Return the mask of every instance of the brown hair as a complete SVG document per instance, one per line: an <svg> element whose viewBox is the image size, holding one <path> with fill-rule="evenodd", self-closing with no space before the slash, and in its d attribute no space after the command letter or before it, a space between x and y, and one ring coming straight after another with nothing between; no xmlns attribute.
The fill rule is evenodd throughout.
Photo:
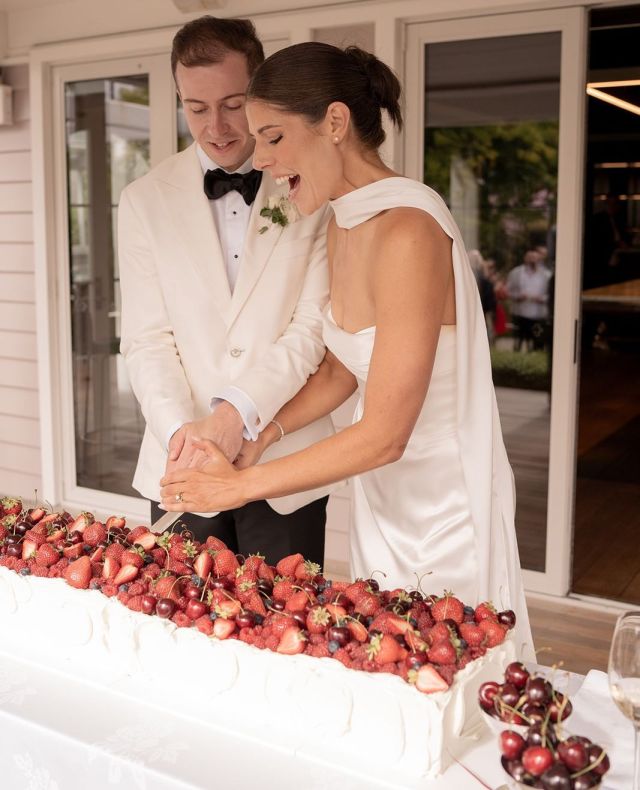
<svg viewBox="0 0 640 790"><path fill-rule="evenodd" d="M340 101L349 107L353 124L361 142L366 148L377 149L385 139L380 110L385 109L397 128L402 129L402 115L400 107L401 86L399 80L390 68L376 57L354 46L343 49L319 42L306 42L287 47L274 53L260 66L251 79L247 94L248 98L262 100L276 106L282 111L305 116L314 124L322 120L330 103Z"/></svg>
<svg viewBox="0 0 640 790"><path fill-rule="evenodd" d="M240 19L221 19L206 15L185 24L176 34L173 40L171 56L171 68L175 80L177 64L181 63L184 67L204 66L221 62L229 51L235 51L244 54L247 61L248 72L251 76L264 60L264 51L253 24L250 20Z"/></svg>

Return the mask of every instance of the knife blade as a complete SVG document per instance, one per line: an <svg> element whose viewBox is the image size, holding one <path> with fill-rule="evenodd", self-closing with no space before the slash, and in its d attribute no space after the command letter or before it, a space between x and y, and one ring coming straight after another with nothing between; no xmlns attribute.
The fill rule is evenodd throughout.
<svg viewBox="0 0 640 790"><path fill-rule="evenodd" d="M173 523L184 515L184 512L167 512L153 523L150 527L150 531L157 534L162 532L169 528Z"/></svg>

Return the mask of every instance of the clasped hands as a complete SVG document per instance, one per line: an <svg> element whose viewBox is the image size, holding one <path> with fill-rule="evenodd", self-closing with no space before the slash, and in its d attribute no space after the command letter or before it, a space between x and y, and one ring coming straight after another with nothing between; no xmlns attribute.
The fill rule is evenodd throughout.
<svg viewBox="0 0 640 790"><path fill-rule="evenodd" d="M244 424L238 412L231 404L223 402L208 417L185 424L173 434L169 443L169 453L165 474L161 481L161 503L165 510L183 512L213 512L238 507L246 503L240 491L238 471L256 463L262 452L260 441L252 442L243 439Z"/></svg>

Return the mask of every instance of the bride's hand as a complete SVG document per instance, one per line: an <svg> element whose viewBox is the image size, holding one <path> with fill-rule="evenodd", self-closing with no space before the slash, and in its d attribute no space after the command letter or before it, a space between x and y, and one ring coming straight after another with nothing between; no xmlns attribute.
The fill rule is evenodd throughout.
<svg viewBox="0 0 640 790"><path fill-rule="evenodd" d="M239 470L255 465L261 457L265 448L259 437L256 441L244 440L240 450L234 462L235 468Z"/></svg>
<svg viewBox="0 0 640 790"><path fill-rule="evenodd" d="M239 483L240 474L212 441L194 439L193 444L204 456L198 467L178 469L164 476L161 481L161 504L167 511L186 512L212 512L232 509L246 504L241 495Z"/></svg>

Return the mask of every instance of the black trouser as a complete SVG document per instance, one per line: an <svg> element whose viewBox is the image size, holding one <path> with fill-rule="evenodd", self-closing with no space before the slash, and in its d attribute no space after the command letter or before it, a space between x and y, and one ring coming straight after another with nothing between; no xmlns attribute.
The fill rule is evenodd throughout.
<svg viewBox="0 0 640 790"><path fill-rule="evenodd" d="M239 508L223 512L211 518L185 513L181 518L198 541L204 542L209 535L214 535L224 541L229 548L246 556L257 553L263 554L268 564L274 565L283 557L299 552L306 558L323 566L324 560L325 533L327 497L323 497L289 514L282 515L273 510L265 500L256 501ZM151 519L152 523L165 513L156 502L151 502Z"/></svg>

